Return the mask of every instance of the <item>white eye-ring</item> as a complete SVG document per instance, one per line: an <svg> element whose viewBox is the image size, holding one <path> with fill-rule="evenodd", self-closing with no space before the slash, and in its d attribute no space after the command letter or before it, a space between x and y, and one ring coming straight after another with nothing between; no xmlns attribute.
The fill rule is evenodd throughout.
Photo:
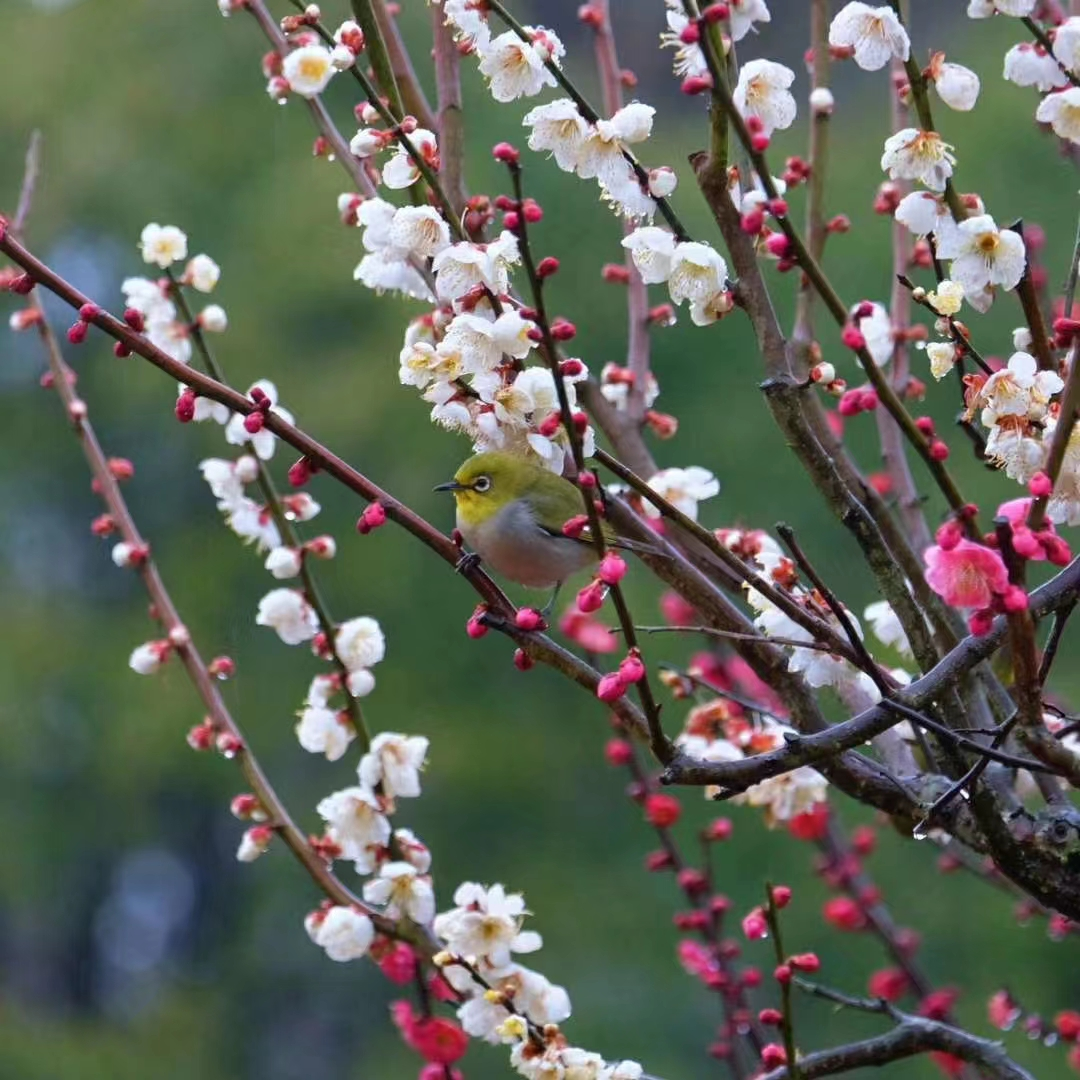
<svg viewBox="0 0 1080 1080"><path fill-rule="evenodd" d="M491 487L491 479L486 475L481 475L476 480L472 486L474 491L481 493L487 492Z"/></svg>

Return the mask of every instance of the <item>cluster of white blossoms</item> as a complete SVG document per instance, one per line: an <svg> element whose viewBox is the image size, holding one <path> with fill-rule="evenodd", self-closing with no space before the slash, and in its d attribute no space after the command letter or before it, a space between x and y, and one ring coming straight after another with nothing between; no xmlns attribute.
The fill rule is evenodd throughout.
<svg viewBox="0 0 1080 1080"><path fill-rule="evenodd" d="M801 674L809 686L815 688L831 687L848 708L858 711L878 702L881 697L880 691L868 674L857 669L847 660L819 648L789 645L788 670ZM845 637L845 631L836 616L811 594L796 584L796 568L790 559L768 534L755 531L752 560L763 576L784 590L792 600L832 627L840 637ZM813 635L752 586L745 585L747 603L755 612L754 625L768 637L777 637L796 642L813 642ZM719 535L720 540L735 551L746 547L744 534L733 530ZM860 639L862 634L858 619L849 611L844 612Z"/></svg>
<svg viewBox="0 0 1080 1080"><path fill-rule="evenodd" d="M617 212L630 219L651 218L656 210L655 198L670 195L675 187L675 173L669 169L657 169L651 173L647 187L643 187L624 152L624 147L645 141L651 133L655 108L636 101L621 108L609 119L592 124L582 116L575 102L567 97L533 108L522 121L530 130L528 145L535 151L548 151L562 170L573 173L584 179L596 179L603 197Z"/></svg>
<svg viewBox="0 0 1080 1080"><path fill-rule="evenodd" d="M696 521L699 502L717 495L720 490L719 480L708 470L699 466L690 466L685 468L673 467L660 470L649 479L648 486L686 516ZM661 517L660 511L644 499L642 505L646 516L655 520Z"/></svg>
<svg viewBox="0 0 1080 1080"><path fill-rule="evenodd" d="M469 310L440 309L409 324L399 359L399 378L403 385L416 387L432 406L431 417L436 424L471 437L475 450L509 450L532 455L554 472L560 473L571 445L562 419L555 377L547 366L523 364L535 347L535 324L523 317L505 296L506 279L492 281L503 294L502 311L497 314L486 298L471 305ZM471 260L473 245L462 243L448 249L438 274L445 283L452 274L455 282L445 298L453 304L474 287L468 285L477 263ZM589 375L581 361L565 361L562 380L572 413L577 411L576 383ZM586 456L594 450L593 428L587 425L581 434Z"/></svg>
<svg viewBox="0 0 1080 1080"><path fill-rule="evenodd" d="M174 286L170 278L152 279L144 277L132 277L124 280L121 287L125 300L125 308L141 315L146 337L160 350L181 363L189 364L192 354L190 335L194 328L180 320L172 295ZM140 240L140 251L145 262L166 271L187 258L188 244L186 235L175 226L150 223L143 229ZM205 294L213 291L220 277L220 268L207 254L198 254L187 262L177 281ZM209 304L196 317L195 326L204 332L223 332L227 327L227 316L221 305Z"/></svg>
<svg viewBox="0 0 1080 1080"><path fill-rule="evenodd" d="M1050 442L1045 437L1048 426L1050 399L1063 388L1063 379L1054 371L1039 371L1037 360L1029 353L1020 351L1013 354L1006 366L984 379L973 382L968 401L968 418L980 410L980 420L989 432L983 456L1005 470L1006 475L1026 485L1043 466Z"/></svg>
<svg viewBox="0 0 1080 1080"><path fill-rule="evenodd" d="M636 229L623 239L622 244L630 253L636 268L646 284L667 284L672 302L677 306L689 300L692 321L699 326L710 325L732 310L733 300L728 284L728 269L725 261L708 243L693 241L678 241L672 233L657 226L644 226Z"/></svg>

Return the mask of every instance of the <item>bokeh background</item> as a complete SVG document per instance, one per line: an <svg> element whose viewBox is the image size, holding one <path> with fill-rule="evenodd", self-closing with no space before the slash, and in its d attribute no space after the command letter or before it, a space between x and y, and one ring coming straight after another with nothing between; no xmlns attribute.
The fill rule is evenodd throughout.
<svg viewBox="0 0 1080 1080"><path fill-rule="evenodd" d="M177 665L144 679L127 669L128 652L152 633L135 575L117 572L87 525L99 508L55 400L38 389L41 361L34 342L0 334L0 869L0 1077L166 1080L408 1078L418 1067L387 1021L392 989L369 964L335 965L308 942L300 922L319 897L283 849L245 867L233 860L241 828L226 811L239 777L226 761L189 752L182 736L201 713ZM115 307L122 277L142 271L135 240L146 221L174 222L224 267L217 295L232 324L217 351L235 385L269 376L304 426L432 520L449 528L451 508L431 491L468 452L464 441L433 428L414 393L397 385L396 359L410 303L373 296L352 282L360 235L339 225L334 197L348 187L337 167L311 158L307 111L269 103L257 65L265 45L249 18L221 19L212 0L167 4L122 0L1 0L0 206L13 207L30 130L44 133L44 166L28 234L35 249L91 295ZM340 557L319 571L336 615L374 614L385 628L390 648L366 711L376 728L426 733L433 741L423 798L404 804L399 817L430 844L443 903L460 880L499 881L524 892L546 944L535 965L572 992L571 1040L609 1055L634 1057L671 1080L723 1073L706 1055L718 1007L676 964L673 881L642 869L651 836L600 753L608 732L602 709L546 670L519 675L498 635L473 643L461 631L475 598L443 564L391 526L361 540L351 529L360 507L347 493L316 477L322 529L339 535ZM226 697L293 813L314 829L316 800L352 780L356 754L332 765L299 751L291 725L316 662L254 624L255 603L270 585L257 559L223 528L195 463L226 450L217 426L176 427L169 381L95 336L71 358L107 451L137 462L127 493L186 621L206 653L229 652L239 663ZM709 525L790 523L854 610L876 598L855 550L789 459L756 389L761 370L745 323L736 316L707 331L681 323L654 336L662 408L680 417L679 437L655 448L663 464L702 464L720 475L724 492L702 510ZM1076 944L1049 942L1042 923L1016 928L1010 899L969 878L938 876L934 850L884 829L871 866L900 922L924 933L923 962L937 984L963 986L958 1015L986 1034L985 998L1007 984L1028 1008L1048 1012L1077 1003ZM968 23L962 5L913 0L917 56L939 46L983 76L983 95L974 114L942 114L944 135L958 146L960 189L978 188L1000 223L1021 217L1045 226L1051 282L1064 278L1076 214L1077 173L1031 121L1036 97L1000 81L1001 56L1021 31L1015 20ZM529 158L528 185L547 210L538 245L564 264L551 292L558 308L579 324L580 353L595 370L623 355L625 319L620 290L600 284L600 265L619 256L617 224L587 185ZM854 231L831 242L827 263L845 297L885 299L889 285L888 223L870 212L887 112L887 78L839 70L828 210L852 215ZM857 993L883 958L875 941L828 931L818 913L827 893L812 872L812 849L736 808L734 838L719 853L719 886L742 912L759 900L766 876L796 887L787 928L792 948L821 951L830 981ZM695 231L718 242L683 162L706 139L701 103L681 97L655 41L664 21L659 0L617 0L620 55L660 114L645 158L684 170L675 204ZM486 151L496 139L518 139L525 103L495 107L469 63L464 64L471 190L497 192L504 181ZM741 50L789 62L803 113L806 3L773 1L774 23ZM575 25L576 1L517 3L518 14L557 27L569 45L568 70L596 97L589 44ZM807 1049L880 1028L876 1023L800 1001L800 1043ZM991 505L1017 491L979 466L954 436L956 468L968 492ZM1007 354L1018 307L1006 297L978 327L985 351ZM1010 1035L1009 1047L1041 1077L1065 1076L1064 1054ZM463 1065L477 1079L507 1075L504 1050L473 1046ZM656 621L658 590L634 571L629 586L639 621ZM402 20L422 59L428 50L426 5L406 0ZM650 660L685 661L692 644L669 636L648 642ZM956 406L952 385L931 391L927 407L947 430ZM343 130L350 130L351 88L343 78L328 97ZM851 425L851 440L869 468L876 462L870 421ZM774 161L805 148L803 119L775 141ZM686 837L716 810L687 792ZM1071 641L1059 663L1062 693L1077 689ZM935 1066L920 1059L892 1066L894 1076L932 1077ZM777 280L777 304L789 316L791 280ZM326 0L327 21L346 17L344 0ZM836 811L853 823L867 815L837 799ZM842 369L849 363L825 334L826 350ZM768 968L768 947L746 950Z"/></svg>

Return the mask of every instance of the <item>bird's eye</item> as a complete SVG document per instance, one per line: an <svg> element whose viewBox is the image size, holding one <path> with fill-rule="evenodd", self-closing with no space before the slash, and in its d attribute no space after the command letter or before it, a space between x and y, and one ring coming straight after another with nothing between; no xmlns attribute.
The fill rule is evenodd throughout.
<svg viewBox="0 0 1080 1080"><path fill-rule="evenodd" d="M491 478L485 475L481 475L476 480L472 486L474 491L481 493L487 492L491 487Z"/></svg>

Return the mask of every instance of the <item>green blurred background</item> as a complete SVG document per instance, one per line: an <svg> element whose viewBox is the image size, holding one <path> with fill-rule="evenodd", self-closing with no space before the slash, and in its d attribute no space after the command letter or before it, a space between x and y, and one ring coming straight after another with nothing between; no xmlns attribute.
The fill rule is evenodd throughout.
<svg viewBox="0 0 1080 1080"><path fill-rule="evenodd" d="M0 335L0 613L0 1078L175 1079L412 1078L419 1066L387 1021L392 990L370 965L335 965L308 942L300 922L319 897L283 849L242 868L233 859L241 828L226 811L239 777L226 761L189 752L182 736L202 715L178 665L145 679L128 671L127 653L153 633L135 575L117 572L87 524L100 509L53 398L40 392L37 343ZM465 441L432 428L415 393L397 385L397 354L406 320L418 306L368 293L351 281L360 235L339 225L334 197L349 187L338 167L311 158L307 110L270 104L257 65L265 46L249 18L221 19L212 0L165 4L123 0L0 0L4 92L0 104L0 206L13 207L29 132L44 132L44 168L28 233L32 246L92 296L116 308L122 277L143 272L134 242L146 221L175 223L224 267L216 297L231 319L217 352L236 386L269 376L303 426L433 521L449 528L451 508L430 490L468 453ZM375 729L427 733L432 743L424 797L404 804L398 817L430 844L443 907L459 880L499 881L524 892L546 942L534 965L571 991L570 1040L608 1055L633 1057L670 1080L723 1073L703 1052L718 1018L717 1004L677 967L671 914L679 905L672 880L642 870L652 838L600 752L608 733L603 710L542 667L521 676L497 634L473 643L461 631L475 597L437 560L394 527L356 538L357 500L318 477L319 529L339 536L339 559L319 571L337 616L377 616L390 644L366 711ZM294 815L313 829L318 798L352 781L356 753L333 765L298 750L291 720L317 664L253 623L256 601L271 585L258 560L223 528L195 463L226 450L217 426L175 427L173 386L145 364L118 361L98 334L71 357L106 451L134 459L138 473L126 491L184 617L205 653L229 652L240 667L225 695ZM761 372L745 322L736 316L707 331L681 323L654 336L661 408L680 417L679 437L655 448L664 465L702 464L720 475L724 492L702 510L709 525L790 523L854 610L876 598L855 551L787 455L755 387ZM934 850L885 831L871 866L900 922L925 934L922 960L936 984L963 986L959 1016L986 1034L985 997L1007 984L1028 1008L1046 1012L1077 1003L1074 942L1050 943L1041 924L1016 928L1009 899L970 879L937 875ZM978 109L938 121L958 148L960 189L978 187L1000 224L1022 216L1046 226L1051 283L1064 277L1076 213L1076 172L1032 123L1035 95L1000 82L1001 56L1021 28L1014 20L967 23L961 6L914 0L917 56L946 43L984 78ZM528 158L527 185L547 209L537 246L563 260L551 297L579 327L580 354L596 371L624 350L623 294L599 281L600 265L619 256L617 224L586 184ZM828 264L844 297L886 299L889 285L888 223L870 212L887 109L887 80L846 67L839 73L828 211L850 213L854 231L831 242ZM786 931L792 949L821 951L829 981L857 993L884 957L872 938L838 939L819 919L826 888L812 875L812 849L734 809L735 838L719 852L719 885L741 912L759 901L765 877L797 887ZM664 18L659 0L617 0L621 55L660 114L645 159L684 172L675 203L694 232L718 242L683 162L706 139L701 105L680 96L655 42ZM499 138L524 142L518 121L530 103L495 107L465 63L471 190L497 192L503 180L486 151ZM796 91L804 113L805 2L773 3L774 23L741 51L784 60L800 71ZM570 72L596 97L588 42L578 31L571 1L517 6L565 34ZM803 1049L878 1029L880 1025L799 1002ZM966 491L991 505L1019 492L972 461L957 434L954 459ZM977 331L985 351L1006 354L1019 307L1003 298ZM1010 1048L1041 1077L1065 1076L1064 1054L1009 1035ZM462 1064L471 1078L506 1076L505 1050L474 1046ZM629 588L639 621L657 621L657 589L635 570ZM422 59L428 50L426 5L406 0L402 20ZM692 644L669 636L648 642L649 660L685 661ZM953 385L931 391L928 408L947 429L956 406ZM872 421L852 423L849 436L868 467L875 467ZM350 133L351 86L342 78L328 96L342 129ZM682 833L687 839L715 810L689 791ZM775 140L774 161L806 146L801 124ZM928 1061L895 1064L895 1076L935 1076ZM1075 652L1068 642L1060 689L1075 689ZM777 302L787 318L793 279L778 280ZM326 0L329 24L345 16L344 0ZM844 819L864 822L866 813L836 800ZM758 943L745 951L768 968L770 949ZM677 725L684 706L668 703L668 724Z"/></svg>

